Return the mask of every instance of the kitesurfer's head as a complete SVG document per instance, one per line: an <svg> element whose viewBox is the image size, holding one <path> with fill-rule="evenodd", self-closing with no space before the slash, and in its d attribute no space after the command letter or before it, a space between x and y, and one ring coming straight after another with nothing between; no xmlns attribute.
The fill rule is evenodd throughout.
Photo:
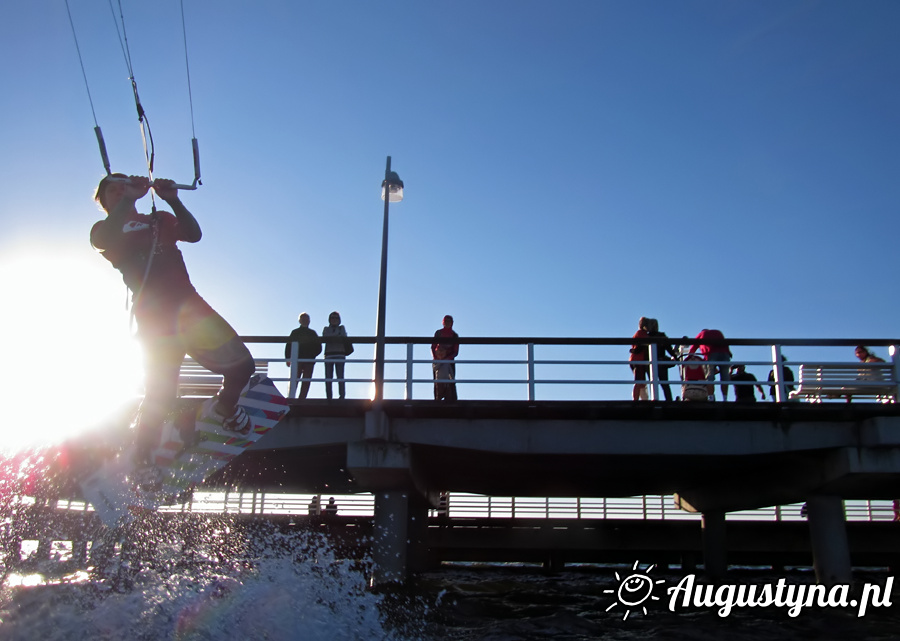
<svg viewBox="0 0 900 641"><path fill-rule="evenodd" d="M104 211L109 212L111 208L118 202L124 192L125 183L118 180L110 180L111 178L124 179L128 179L127 175L119 173L113 173L103 178L98 185L94 197L94 199Z"/></svg>

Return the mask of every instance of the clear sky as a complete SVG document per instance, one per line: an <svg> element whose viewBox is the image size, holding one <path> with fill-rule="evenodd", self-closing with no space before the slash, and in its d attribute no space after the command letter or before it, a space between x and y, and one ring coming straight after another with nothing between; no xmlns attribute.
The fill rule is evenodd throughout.
<svg viewBox="0 0 900 641"><path fill-rule="evenodd" d="M718 327L731 337L892 337L897 335L898 216L900 190L900 3L890 1L581 1L331 2L184 0L195 132L200 144L203 187L182 197L205 231L201 243L182 248L198 291L244 335L286 335L306 310L318 332L337 309L351 334L374 336L383 207L379 195L387 155L406 185L404 202L391 206L387 335L430 336L449 312L462 336L631 336L641 315L656 317L669 336L694 335L703 327ZM11 347L4 364L52 396L89 376L85 360L134 361L112 343L127 331L122 280L88 245L88 228L102 216L90 198L103 170L93 131L94 122L64 0L6 3L0 28L3 90L0 94L0 225L0 292L4 300L3 334ZM179 1L122 2L133 70L155 140L157 176L192 181L191 119ZM129 76L108 0L69 0L98 124L103 130L115 172L146 173ZM47 370L59 375L48 388Z"/></svg>

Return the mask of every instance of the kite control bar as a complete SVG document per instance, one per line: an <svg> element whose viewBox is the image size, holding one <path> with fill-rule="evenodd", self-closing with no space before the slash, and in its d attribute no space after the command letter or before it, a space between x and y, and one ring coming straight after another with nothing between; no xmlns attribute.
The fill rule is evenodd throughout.
<svg viewBox="0 0 900 641"><path fill-rule="evenodd" d="M172 185L175 189L184 190L196 190L201 183L200 177L199 144L197 138L192 138L192 144L194 171L194 180L192 184L176 184ZM128 182L129 178L121 178L111 176L110 164L102 132L99 126L96 126L95 131L103 162L107 175L107 179L114 182Z"/></svg>

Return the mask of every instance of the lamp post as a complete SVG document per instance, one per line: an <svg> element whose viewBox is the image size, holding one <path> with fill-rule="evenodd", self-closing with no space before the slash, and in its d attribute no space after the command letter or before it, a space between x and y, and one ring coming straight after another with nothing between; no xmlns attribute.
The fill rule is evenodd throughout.
<svg viewBox="0 0 900 641"><path fill-rule="evenodd" d="M389 218L389 203L394 202L400 202L403 197L403 183L396 172L391 171L391 157L388 155L386 162L385 177L382 185L382 197L384 204L383 230L377 320L374 383L375 381L374 400L377 404L384 399L385 335L386 295L387 260Z"/></svg>

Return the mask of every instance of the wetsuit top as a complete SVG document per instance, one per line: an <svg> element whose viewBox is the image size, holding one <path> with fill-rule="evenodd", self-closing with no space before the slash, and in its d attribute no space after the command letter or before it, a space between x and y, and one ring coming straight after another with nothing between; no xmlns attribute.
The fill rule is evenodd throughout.
<svg viewBox="0 0 900 641"><path fill-rule="evenodd" d="M157 212L155 223L151 224L151 215L132 214L124 224L120 233L116 234L106 247L97 244L97 231L101 225L108 224L108 220L97 221L91 231L91 242L112 265L122 273L124 282L133 293L135 315L140 319L150 314L174 312L185 299L197 294L191 282L181 253L175 242L183 240L177 218L169 212ZM153 255L146 281L144 281L152 247ZM153 241L154 225L159 233L155 245Z"/></svg>

